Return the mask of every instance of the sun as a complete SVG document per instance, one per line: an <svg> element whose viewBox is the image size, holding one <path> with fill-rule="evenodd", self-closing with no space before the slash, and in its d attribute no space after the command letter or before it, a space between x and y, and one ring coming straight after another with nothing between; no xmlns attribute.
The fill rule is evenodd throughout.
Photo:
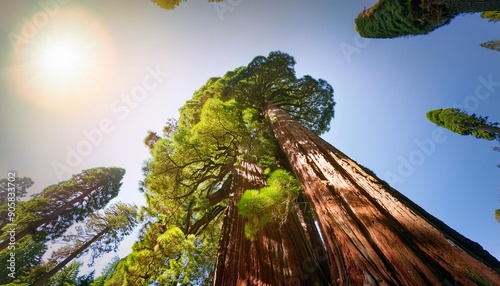
<svg viewBox="0 0 500 286"><path fill-rule="evenodd" d="M90 77L94 62L94 55L92 49L86 48L85 44L73 39L64 39L51 42L42 47L38 57L38 68L39 76L43 77L44 81L49 85L56 89L70 89L84 83Z"/></svg>
<svg viewBox="0 0 500 286"><path fill-rule="evenodd" d="M28 43L22 46L19 53L15 53L12 60L12 70L9 84L14 92L24 98L31 103L53 110L67 111L73 108L80 108L97 100L104 92L108 91L115 77L115 68L113 46L110 35L101 20L87 11L79 9L61 9L57 17L51 18L47 26L43 27Z"/></svg>

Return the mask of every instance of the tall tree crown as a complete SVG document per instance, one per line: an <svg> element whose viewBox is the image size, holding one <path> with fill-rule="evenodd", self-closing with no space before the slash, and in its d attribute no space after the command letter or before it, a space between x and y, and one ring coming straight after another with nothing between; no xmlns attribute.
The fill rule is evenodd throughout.
<svg viewBox="0 0 500 286"><path fill-rule="evenodd" d="M448 108L446 109L438 109L427 112L426 117L432 122L453 132L463 135L472 135L477 138L489 140L500 139L500 128L498 128L498 123L488 123L488 117L476 116L475 114L469 115L467 113L456 108Z"/></svg>
<svg viewBox="0 0 500 286"><path fill-rule="evenodd" d="M233 98L243 106L254 108L261 112L270 104L274 104L286 111L297 121L317 134L321 134L328 131L330 123L334 116L333 88L326 81L321 79L317 80L308 75L301 78L296 77L294 67L296 63L293 57L280 51L270 52L267 57L257 56L245 67L238 68L232 74L223 91L223 99Z"/></svg>

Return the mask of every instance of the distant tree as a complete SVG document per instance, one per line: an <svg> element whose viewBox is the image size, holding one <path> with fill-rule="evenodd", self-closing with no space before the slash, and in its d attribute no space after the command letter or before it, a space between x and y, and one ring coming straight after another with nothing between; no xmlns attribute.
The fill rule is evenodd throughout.
<svg viewBox="0 0 500 286"><path fill-rule="evenodd" d="M496 209L495 212L495 218L500 224L500 209Z"/></svg>
<svg viewBox="0 0 500 286"><path fill-rule="evenodd" d="M114 274L117 272L117 268L119 263L125 259L121 259L117 256L115 256L111 261L107 263L107 264L102 271L101 275L93 280L93 282L89 285L92 286L100 286L115 285L117 284L110 283ZM120 283L116 285L122 285L122 283Z"/></svg>
<svg viewBox="0 0 500 286"><path fill-rule="evenodd" d="M8 223L9 223L8 208L9 189L14 188L15 190L15 199L17 203L21 198L24 198L27 194L27 189L33 185L33 182L31 178L27 177L20 178L16 177L15 179L10 182L7 178L0 180L0 236L3 232L1 229Z"/></svg>
<svg viewBox="0 0 500 286"><path fill-rule="evenodd" d="M95 168L93 169L85 170L81 173L73 176L70 180L54 185L48 187L28 201L19 203L16 208L16 212L15 223L17 224L15 239L18 241L25 236L31 233L42 233L49 239L53 239L62 235L73 223L82 221L92 212L102 208L113 198L118 194L125 170L120 168ZM4 240L0 243L0 250L5 249L9 244L8 234L4 232L9 229L8 224L2 229L3 233L0 238Z"/></svg>
<svg viewBox="0 0 500 286"><path fill-rule="evenodd" d="M155 3L161 8L168 10L173 10L183 2L187 1L185 0L150 0ZM208 0L208 2L221 2L224 0Z"/></svg>
<svg viewBox="0 0 500 286"><path fill-rule="evenodd" d="M77 286L91 286L94 280L95 270L94 270L89 273L85 275L78 276L77 281Z"/></svg>
<svg viewBox="0 0 500 286"><path fill-rule="evenodd" d="M0 205L3 205L7 203L9 188L14 188L15 190L16 199L19 200L27 195L27 189L33 185L34 183L32 179L28 177L21 178L17 177L11 182L6 178L0 180Z"/></svg>
<svg viewBox="0 0 500 286"><path fill-rule="evenodd" d="M79 286L81 285L77 284L77 280L79 273L80 268L82 264L81 262L76 261L65 267L50 279L47 284L51 285L72 286Z"/></svg>
<svg viewBox="0 0 500 286"><path fill-rule="evenodd" d="M480 46L491 50L500 52L500 40L491 40L480 44Z"/></svg>
<svg viewBox="0 0 500 286"><path fill-rule="evenodd" d="M472 135L477 138L489 140L500 139L500 129L497 122L493 123L487 121L488 117L477 116L474 114L470 115L456 108L448 108L446 109L438 109L427 112L426 117L432 122L453 132L463 135Z"/></svg>
<svg viewBox="0 0 500 286"><path fill-rule="evenodd" d="M496 22L500 21L500 11L484 11L486 12L482 12L481 15L482 18L486 19L491 22Z"/></svg>
<svg viewBox="0 0 500 286"><path fill-rule="evenodd" d="M27 279L35 268L42 263L42 258L47 249L46 243L47 239L42 235L30 234L19 240L12 246L0 251L0 274L0 285L4 285L11 282L16 284L21 283ZM11 252L15 254L16 262L16 266L11 269L7 267L9 265L8 260L11 256Z"/></svg>
<svg viewBox="0 0 500 286"><path fill-rule="evenodd" d="M93 213L88 220L85 225L76 236L65 237L67 241L74 241L71 245L66 246L59 250L53 255L50 263L54 265L51 270L46 273L33 284L35 286L43 285L53 276L66 266L70 262L77 257L90 251L91 259L92 264L96 258L109 251L116 251L120 241L131 232L137 223L136 214L137 216L137 210L136 206L129 205L122 203L118 203L102 211Z"/></svg>
<svg viewBox="0 0 500 286"><path fill-rule="evenodd" d="M356 30L360 36L368 38L392 38L404 36L421 35L426 34L449 23L456 15L464 13L489 11L493 10L500 9L500 2L493 0L471 0L467 1L455 0L381 0L373 6L361 12L355 20Z"/></svg>

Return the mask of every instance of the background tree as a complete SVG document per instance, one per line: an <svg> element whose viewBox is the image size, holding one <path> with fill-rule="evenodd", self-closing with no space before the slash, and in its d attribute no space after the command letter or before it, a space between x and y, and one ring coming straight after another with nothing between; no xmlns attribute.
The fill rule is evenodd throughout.
<svg viewBox="0 0 500 286"><path fill-rule="evenodd" d="M7 248L0 252L0 261L2 261L0 269L0 285L4 285L16 281L20 283L30 276L30 272L43 262L42 258L47 249L46 243L47 241L44 236L34 234L30 234L15 243L15 249L12 251L11 249ZM15 280L8 276L11 272L11 270L7 268L7 262L10 257L11 252L15 253L16 261L16 265L14 275L17 279Z"/></svg>
<svg viewBox="0 0 500 286"><path fill-rule="evenodd" d="M500 52L500 40L492 40L480 44L480 46L485 48Z"/></svg>
<svg viewBox="0 0 500 286"><path fill-rule="evenodd" d="M93 280L90 286L96 286L123 285L122 283L114 284L115 283L110 283L113 276L116 271L117 273L117 268L118 264L126 258L120 259L119 257L115 256L111 261L107 263L107 264L102 271L101 275Z"/></svg>
<svg viewBox="0 0 500 286"><path fill-rule="evenodd" d="M495 212L495 218L500 224L500 209L496 209Z"/></svg>
<svg viewBox="0 0 500 286"><path fill-rule="evenodd" d="M31 178L27 177L20 178L16 177L13 182L9 185L9 181L5 178L5 179L0 180L0 235L4 234L3 233L2 228L9 222L8 209L8 200L9 186L12 186L15 190L16 198L15 196L16 202L23 198L27 195L27 189L32 186L34 182L33 182Z"/></svg>
<svg viewBox="0 0 500 286"><path fill-rule="evenodd" d="M90 252L91 264L99 256L110 251L116 251L120 241L131 232L137 223L136 215L138 207L121 203L117 203L107 208L103 211L96 212L91 215L83 228L80 229L78 234L65 237L66 242L72 241L72 244L64 247L54 253L50 263L55 265L50 270L42 275L33 285L43 285L53 276L66 266L70 262L74 259L85 253Z"/></svg>
<svg viewBox="0 0 500 286"><path fill-rule="evenodd" d="M159 7L168 10L173 10L183 2L187 1L185 0L152 0L152 2L156 3ZM221 2L224 0L207 0L210 2Z"/></svg>
<svg viewBox="0 0 500 286"><path fill-rule="evenodd" d="M43 234L49 240L60 236L75 222L83 221L91 212L102 208L113 198L118 194L121 185L121 181L125 171L124 169L112 167L114 168L96 168L82 171L82 173L75 175L69 180L48 187L28 201L19 203L16 208L16 233L15 237L17 241L31 233L36 233ZM0 250L5 249L8 245L8 234L4 233L0 236L3 240L0 244ZM8 225L2 229L3 232L7 231Z"/></svg>
<svg viewBox="0 0 500 286"><path fill-rule="evenodd" d="M24 178L16 177L12 183L11 181L11 186L12 184L14 189L15 188L16 199L19 200L27 195L27 189L33 185L34 183L32 179L28 177L22 177ZM9 181L5 178L0 180L0 205L3 205L7 203L7 197L9 185Z"/></svg>
<svg viewBox="0 0 500 286"><path fill-rule="evenodd" d="M486 12L482 12L481 15L482 18L486 19L491 22L496 22L500 21L500 11L484 11Z"/></svg>
<svg viewBox="0 0 500 286"><path fill-rule="evenodd" d="M500 139L500 129L497 122L488 122L488 117L475 116L475 114L469 115L467 113L456 108L448 108L446 109L438 109L427 112L426 117L432 122L453 132L463 135L472 135L477 138L489 140Z"/></svg>
<svg viewBox="0 0 500 286"><path fill-rule="evenodd" d="M496 22L500 21L500 11L487 11L482 13L481 12L481 17L491 22ZM500 53L500 40L491 40L480 44L480 46L495 51L499 51Z"/></svg>
<svg viewBox="0 0 500 286"><path fill-rule="evenodd" d="M449 23L456 15L464 13L490 11L500 9L500 2L493 0L469 0L465 1L457 0L381 0L372 7L361 12L355 20L355 27L360 36L367 38L392 38L404 36L421 35L426 34Z"/></svg>

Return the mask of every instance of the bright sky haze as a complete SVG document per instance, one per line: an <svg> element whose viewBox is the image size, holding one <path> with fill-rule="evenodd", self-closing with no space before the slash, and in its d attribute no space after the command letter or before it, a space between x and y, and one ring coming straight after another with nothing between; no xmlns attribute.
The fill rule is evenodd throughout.
<svg viewBox="0 0 500 286"><path fill-rule="evenodd" d="M69 1L43 0L39 2L5 2L0 13L0 102L1 150L0 177L5 178L9 170L15 170L20 177L31 177L36 184L28 190L31 195L89 167L114 166L126 168L123 187L116 200L139 204L145 203L138 190L142 164L150 156L143 142L148 130L160 132L168 118L177 118L179 109L208 79L247 64L256 56L279 50L295 57L297 76L309 75L326 80L333 86L336 105L331 130L322 137L357 162L370 169L420 206L468 238L479 243L496 258L500 260L500 224L494 220L494 210L500 208L500 153L491 149L499 143L459 135L438 127L427 120L424 114L431 109L457 107L467 112L489 117L489 121L500 122L500 53L480 47L480 43L500 38L500 23L491 23L474 14L458 16L448 25L424 36L380 40L360 38L354 30L354 18L366 7L370 7L377 1L296 1L232 0L219 4L190 0L171 11L162 10L150 1ZM135 236L123 242L119 255L127 255Z"/></svg>

